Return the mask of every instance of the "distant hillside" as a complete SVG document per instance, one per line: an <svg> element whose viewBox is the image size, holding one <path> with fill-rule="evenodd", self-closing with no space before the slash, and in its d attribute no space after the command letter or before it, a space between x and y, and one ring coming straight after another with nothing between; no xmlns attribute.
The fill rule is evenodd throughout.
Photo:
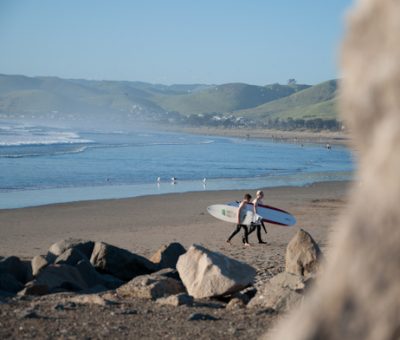
<svg viewBox="0 0 400 340"><path fill-rule="evenodd" d="M336 119L337 115L335 106L337 90L337 80L330 80L295 93L283 98L278 99L250 109L235 112L235 115L241 115L255 119L263 120L270 119L286 119L290 118L297 119L314 119L318 118L325 119Z"/></svg>
<svg viewBox="0 0 400 340"><path fill-rule="evenodd" d="M166 112L151 99L153 95L143 84L132 82L73 80L63 79L55 77L34 77L0 75L0 109L1 117L10 119L15 118L48 120L79 121L101 120L105 122L132 120L155 120Z"/></svg>
<svg viewBox="0 0 400 340"><path fill-rule="evenodd" d="M0 75L0 118L7 119L55 120L83 122L101 121L107 123L118 122L124 124L134 124L140 121L198 125L246 126L259 125L270 126L272 121L330 119L336 120L335 100L337 89L337 81L333 80L313 86L293 83L286 85L275 84L260 86L238 83L233 83L218 85L196 84L181 84L169 85L124 81L98 81L79 79L63 79L55 77L30 77L15 75ZM298 127L306 124L295 121Z"/></svg>
<svg viewBox="0 0 400 340"><path fill-rule="evenodd" d="M225 113L248 108L252 108L271 101L287 96L310 86L308 85L279 85L279 84L264 86L258 86L239 83L226 84L209 87L203 90L190 93L172 96L168 95L158 96L155 99L160 106L169 111L176 111L185 115L211 113Z"/></svg>

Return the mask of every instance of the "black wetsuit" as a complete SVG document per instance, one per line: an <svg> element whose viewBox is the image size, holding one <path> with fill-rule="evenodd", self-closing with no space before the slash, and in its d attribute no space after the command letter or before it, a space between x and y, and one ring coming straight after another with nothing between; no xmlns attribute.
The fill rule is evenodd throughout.
<svg viewBox="0 0 400 340"><path fill-rule="evenodd" d="M257 234L258 242L261 243L267 243L263 241L261 237L261 227L263 227L264 231L267 233L266 229L262 221L259 223L253 223L250 225L250 229L247 234L247 236L248 236L257 229Z"/></svg>
<svg viewBox="0 0 400 340"><path fill-rule="evenodd" d="M238 233L242 227L244 230L244 235L242 239L243 243L248 243L248 235L249 233L247 225L239 224L238 225L237 223L236 228L233 232L229 237L227 241L230 242L233 237Z"/></svg>

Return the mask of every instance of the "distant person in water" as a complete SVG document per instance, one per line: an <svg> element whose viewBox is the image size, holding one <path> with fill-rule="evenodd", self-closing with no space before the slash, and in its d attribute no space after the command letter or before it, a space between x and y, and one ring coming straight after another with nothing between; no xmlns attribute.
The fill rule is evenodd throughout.
<svg viewBox="0 0 400 340"><path fill-rule="evenodd" d="M231 244L231 239L243 228L244 231L243 242L246 246L249 246L248 239L248 229L247 225L242 224L246 214L246 210L247 204L249 204L251 200L251 195L247 193L244 197L239 206L237 216L237 223L236 228L227 240L227 243Z"/></svg>
<svg viewBox="0 0 400 340"><path fill-rule="evenodd" d="M261 233L261 226L264 230L266 234L268 232L267 231L264 224L262 220L258 220L260 221L253 221L253 222L250 226L250 228L248 234L249 235L256 230L257 230L257 235L258 243L263 244L267 243L266 242L262 240ZM257 213L258 206L263 204L263 201L264 195L263 191L259 190L256 194L256 198L253 201L253 210L254 214L258 214Z"/></svg>

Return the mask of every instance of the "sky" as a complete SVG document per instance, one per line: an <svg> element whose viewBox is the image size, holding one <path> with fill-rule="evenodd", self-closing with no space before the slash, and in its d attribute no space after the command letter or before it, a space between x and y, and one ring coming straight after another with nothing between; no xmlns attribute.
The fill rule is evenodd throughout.
<svg viewBox="0 0 400 340"><path fill-rule="evenodd" d="M352 0L132 0L0 0L0 73L33 76L52 76L101 80L123 80L167 84L188 84L194 83L217 84L237 82L259 85L278 83L284 84L292 77L300 83L314 84L339 77L338 64L340 41L345 31L345 15L352 5Z"/></svg>

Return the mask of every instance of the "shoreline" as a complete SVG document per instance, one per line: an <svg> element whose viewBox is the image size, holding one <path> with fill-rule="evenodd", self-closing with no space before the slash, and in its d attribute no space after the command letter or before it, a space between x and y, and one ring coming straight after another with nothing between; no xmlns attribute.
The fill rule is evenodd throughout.
<svg viewBox="0 0 400 340"><path fill-rule="evenodd" d="M232 137L249 139L253 138L262 139L270 139L276 141L294 143L306 143L325 144L351 146L352 144L351 139L349 134L342 131L328 131L324 130L318 132L294 130L290 131L270 129L238 128L225 128L203 127L182 127L158 126L156 128L164 131L188 133L192 134L209 136Z"/></svg>
<svg viewBox="0 0 400 340"><path fill-rule="evenodd" d="M143 197L147 197L151 198L164 195L203 192L211 193L225 191L255 190L261 188L266 189L286 187L306 187L317 183L332 182L352 181L352 172L328 172L319 175L313 179L291 176L264 178L262 177L225 180L217 179L208 179L206 183L199 180L185 180L174 182L172 185L170 182L139 184L116 185L92 187L72 187L43 189L21 190L6 192L0 192L0 211L7 210L29 208L60 204L110 200L127 199ZM320 176L325 176L322 180ZM235 186L235 190L230 188ZM19 203L10 203L10 201ZM268 180L273 182L268 183Z"/></svg>

